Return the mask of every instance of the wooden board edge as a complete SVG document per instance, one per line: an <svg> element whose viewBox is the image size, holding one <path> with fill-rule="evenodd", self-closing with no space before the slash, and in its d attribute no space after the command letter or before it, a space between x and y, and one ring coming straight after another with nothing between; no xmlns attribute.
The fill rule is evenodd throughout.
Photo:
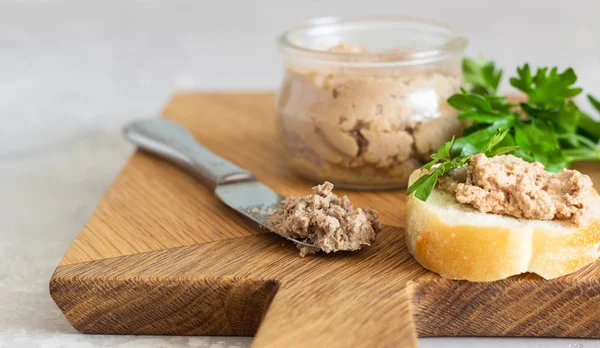
<svg viewBox="0 0 600 348"><path fill-rule="evenodd" d="M103 277L101 273L96 277L80 273L78 267L69 265L57 267L50 281L49 290L52 298L74 328L82 333L105 334L140 334L234 336L254 336L279 287L279 283L273 280L266 280L236 277L179 278L162 275L155 277L134 278L132 279ZM101 261L91 261L91 263L101 263Z"/></svg>
<svg viewBox="0 0 600 348"><path fill-rule="evenodd" d="M407 289L412 300L413 316L419 337L448 336L541 337L600 338L600 282L596 280L581 281L566 277L549 280L543 280L532 274L528 274L490 283L482 283L449 280L441 278L435 279L428 275L407 283Z"/></svg>

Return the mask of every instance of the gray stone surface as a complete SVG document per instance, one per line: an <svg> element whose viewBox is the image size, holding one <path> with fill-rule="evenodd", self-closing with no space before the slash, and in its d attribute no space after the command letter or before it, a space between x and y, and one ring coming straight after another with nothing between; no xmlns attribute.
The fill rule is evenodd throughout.
<svg viewBox="0 0 600 348"><path fill-rule="evenodd" d="M407 14L441 20L454 25L470 37L469 54L481 52L496 59L504 67L514 67L519 63L573 65L580 76L581 86L600 96L600 20L600 3L592 0L470 1L397 1L385 0L355 1L215 1L93 1L75 0L53 1L0 1L0 193L0 347L248 347L251 338L97 336L77 334L69 325L48 295L47 284L53 269L133 149L120 140L119 129L131 119L156 115L176 90L221 90L276 89L282 68L273 40L280 31L305 19L324 15ZM438 338L421 340L422 347L505 347L509 346L579 348L600 347L598 341L584 340Z"/></svg>

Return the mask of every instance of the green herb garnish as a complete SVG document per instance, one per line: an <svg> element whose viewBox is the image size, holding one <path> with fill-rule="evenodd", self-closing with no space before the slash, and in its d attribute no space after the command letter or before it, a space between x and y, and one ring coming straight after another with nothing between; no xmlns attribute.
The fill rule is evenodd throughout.
<svg viewBox="0 0 600 348"><path fill-rule="evenodd" d="M466 83L471 85L470 92L482 95L492 95L496 94L503 72L501 69L496 69L495 63L480 56L479 61L468 58L464 58L462 64L463 76Z"/></svg>
<svg viewBox="0 0 600 348"><path fill-rule="evenodd" d="M423 166L422 169L428 170L438 163L440 164L430 173L422 176L411 185L407 192L407 196L414 192L416 197L424 201L429 197L435 186L439 177L455 169L462 167L475 153L451 157L450 150L455 142L454 137L451 141L447 142L435 153L431 155L432 160ZM498 130L486 144L482 152L489 156L493 156L508 153L516 149L516 146L497 146L503 141L509 130Z"/></svg>
<svg viewBox="0 0 600 348"><path fill-rule="evenodd" d="M597 147L600 136L600 123L589 115L581 111L572 99L581 93L582 89L574 86L577 80L574 70L569 68L561 72L556 68L538 68L534 74L528 64L517 68L517 75L510 79L510 84L526 95L526 100L518 104L510 103L505 96L496 95L502 76L502 69L497 69L494 62L483 59L477 61L466 58L463 62L463 70L466 86L461 92L450 97L447 102L459 112L458 118L467 121L469 125L463 130L463 135L443 145L437 153L431 156L432 161L422 167L429 170L434 164L441 163L433 172L420 178L407 190L408 195L414 192L417 198L424 200L430 195L439 177L465 164L473 154L484 153L488 156L510 153L529 162L537 161L545 165L546 170L557 171L570 166L576 161L589 160L600 160L600 152ZM600 113L600 101L588 95L589 102Z"/></svg>

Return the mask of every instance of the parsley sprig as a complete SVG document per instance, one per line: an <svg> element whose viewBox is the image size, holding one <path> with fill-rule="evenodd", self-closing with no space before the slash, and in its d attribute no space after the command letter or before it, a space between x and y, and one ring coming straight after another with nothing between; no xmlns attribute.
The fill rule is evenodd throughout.
<svg viewBox="0 0 600 348"><path fill-rule="evenodd" d="M484 153L489 156L510 153L529 162L537 161L545 165L548 171L557 171L570 166L575 162L585 160L600 160L600 151L597 147L600 137L600 123L580 109L572 99L581 93L582 89L575 86L577 77L573 69L569 68L561 72L556 68L540 68L533 71L528 64L518 68L516 76L510 78L510 84L525 94L526 98L523 102L517 104L509 102L507 98L497 94L503 73L493 62L482 59L478 61L466 58L463 62L463 72L467 88L449 98L448 103L459 111L458 119L465 120L468 125L461 136L443 145L437 153L432 156L432 161L425 165L423 169L431 169L434 164L440 163L433 172L420 178L406 192L424 200L430 195L439 177L465 164L473 154ZM600 101L589 95L588 99L593 108L600 112Z"/></svg>
<svg viewBox="0 0 600 348"><path fill-rule="evenodd" d="M429 173L422 176L411 185L407 192L407 196L414 192L416 197L424 201L429 197L439 177L465 165L474 153L466 155L461 155L452 157L450 151L455 141L454 136L451 141L446 142L437 152L431 155L432 160L421 168L425 170L430 170L434 165L439 164L434 170ZM516 146L504 146L498 147L508 133L508 129L503 131L498 130L489 140L482 152L489 157L498 155L508 153L516 149Z"/></svg>
<svg viewBox="0 0 600 348"><path fill-rule="evenodd" d="M502 77L503 72L501 69L497 69L494 62L485 60L483 57L479 57L479 62L469 58L464 58L462 64L462 68L464 80L471 85L471 92L475 94L484 95L492 95L496 94L498 88Z"/></svg>

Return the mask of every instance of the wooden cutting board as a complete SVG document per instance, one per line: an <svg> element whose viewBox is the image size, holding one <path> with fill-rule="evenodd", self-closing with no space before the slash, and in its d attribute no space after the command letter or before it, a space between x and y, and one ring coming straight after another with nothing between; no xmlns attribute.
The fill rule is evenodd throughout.
<svg viewBox="0 0 600 348"><path fill-rule="evenodd" d="M103 198L90 220L67 251L50 281L50 294L74 327L83 333L198 335L256 335L254 347L417 347L417 336L513 336L600 337L600 269L596 263L574 274L548 281L530 273L502 281L485 283L446 280L422 268L407 252L404 239L405 193L398 191L368 192L337 191L347 194L356 206L377 208L386 226L372 247L353 253L299 257L297 249L290 243L258 229L218 201L209 189L181 170L157 158L138 152L132 157ZM258 179L283 195L304 195L313 184L296 176L283 166L276 152L274 102L272 94L177 94L164 111L164 117L174 120L192 132L197 140L219 155L255 173ZM600 165L590 164L579 168L591 175L596 185L600 185Z"/></svg>

